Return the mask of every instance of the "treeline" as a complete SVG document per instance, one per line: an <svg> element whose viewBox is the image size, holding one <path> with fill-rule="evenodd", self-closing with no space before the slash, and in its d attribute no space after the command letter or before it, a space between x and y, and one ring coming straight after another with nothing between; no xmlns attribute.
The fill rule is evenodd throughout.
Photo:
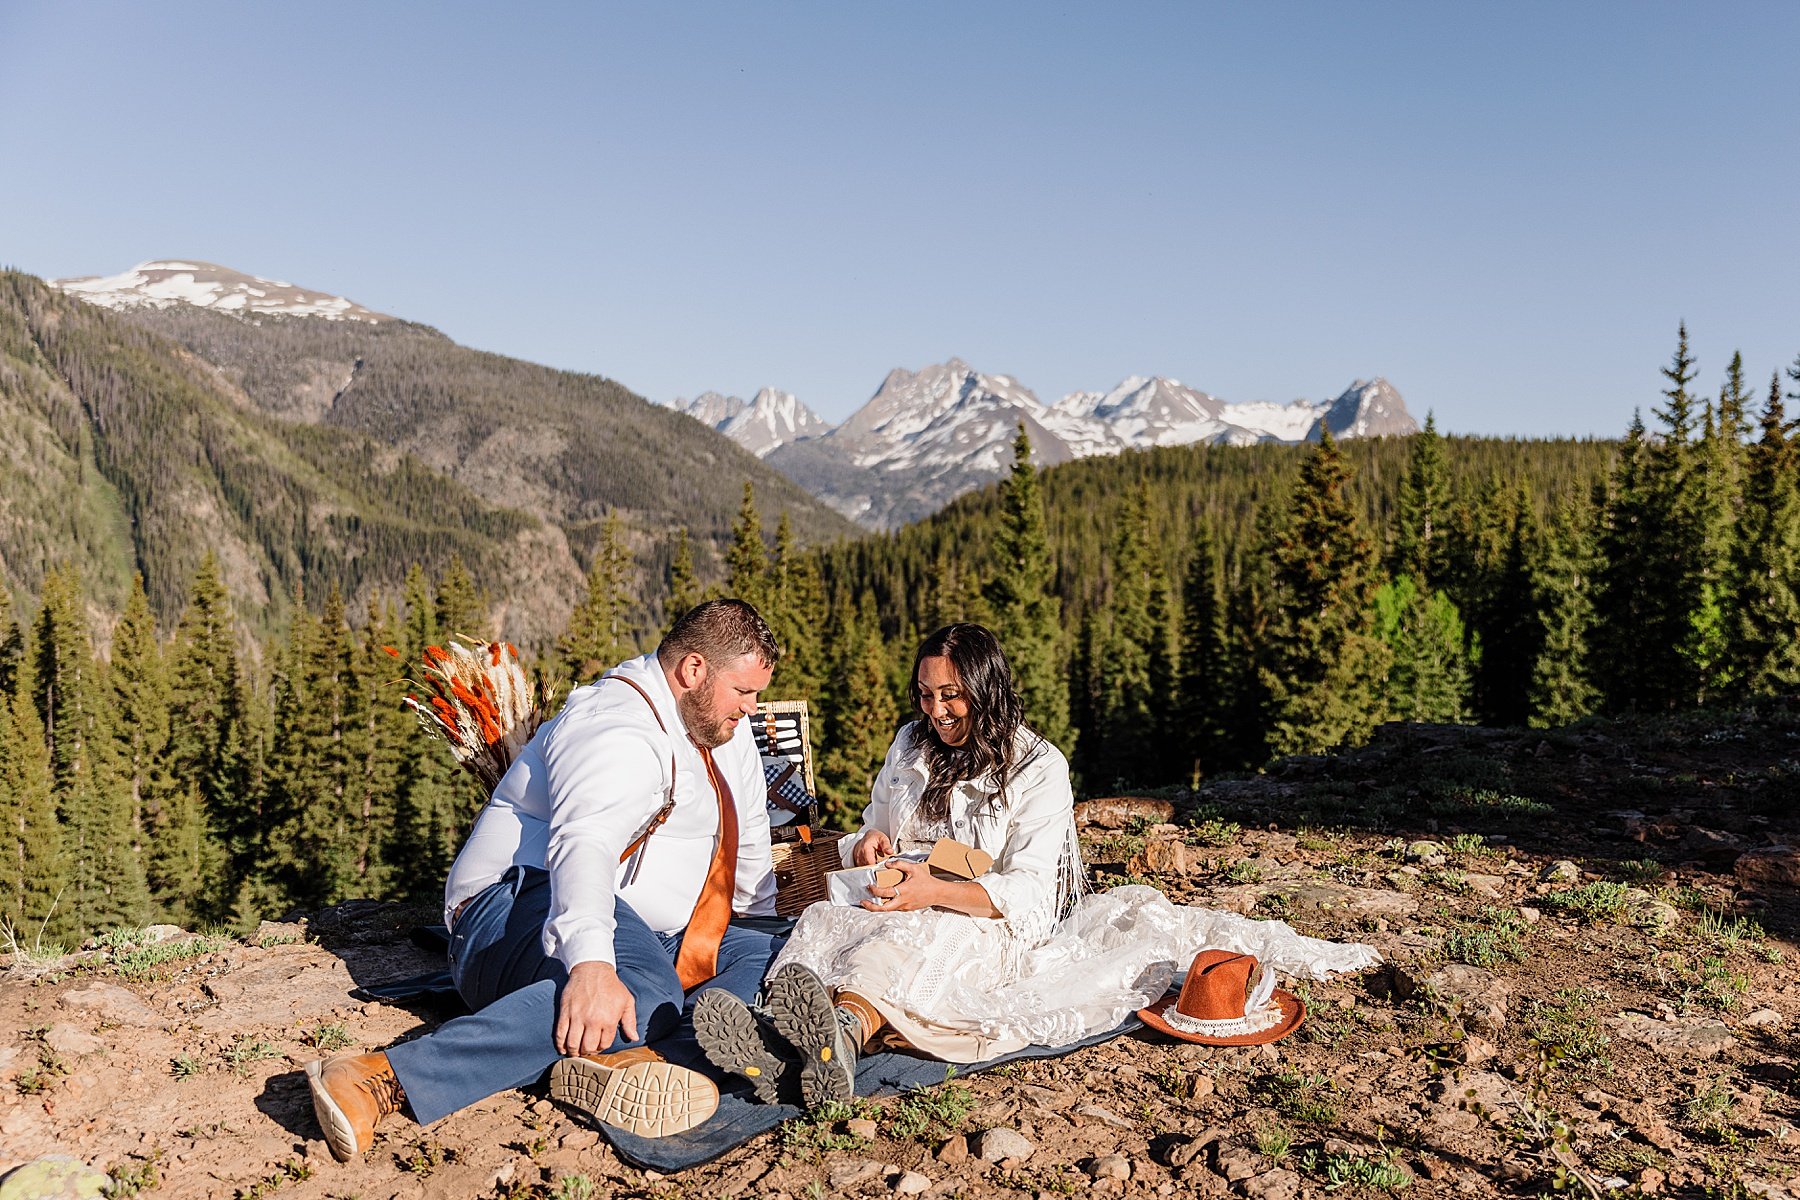
<svg viewBox="0 0 1800 1200"><path fill-rule="evenodd" d="M868 610L899 660L920 633L950 619L986 620L1001 628L1029 692L1031 719L1069 748L1086 789L1163 783L1263 764L1272 756L1357 743L1386 719L1551 726L1597 712L1653 711L1792 688L1800 681L1800 527L1794 422L1787 419L1779 371L1759 407L1737 356L1714 396L1700 395L1684 327L1651 426L1636 421L1622 443L1441 439L1430 421L1418 437L1304 447L1185 447L1067 465L1043 474L1043 502L1021 456L1010 480L911 528L823 552L829 611Z"/></svg>
<svg viewBox="0 0 1800 1200"><path fill-rule="evenodd" d="M1006 480L899 534L807 550L785 511L771 533L746 481L719 577L695 565L697 540L683 527L647 553L615 511L591 523L585 596L534 671L563 688L653 646L673 616L711 593L744 596L768 616L786 651L768 697L810 700L820 789L835 823L853 820L908 701L907 673L917 639L948 620L978 620L996 627L1012 659L1033 725L1072 753L1084 790L1173 782L1360 741L1386 719L1556 726L1595 712L1657 711L1794 689L1800 676L1800 450L1778 372L1759 404L1735 357L1716 395L1700 396L1684 330L1659 405L1620 442L1514 442L1440 438L1431 420L1415 438L1296 447L1187 447L1035 470L1023 430ZM491 610L459 557L432 578L415 563L400 590L351 611L337 589L294 597L292 625L277 639L248 641L211 555L193 575L167 638L140 580L98 657L80 577L68 566L49 572L37 609L0 615L0 844L6 871L0 914L19 931L65 939L145 918L238 923L356 896L434 898L482 797L403 708L399 678L430 644L488 629Z"/></svg>

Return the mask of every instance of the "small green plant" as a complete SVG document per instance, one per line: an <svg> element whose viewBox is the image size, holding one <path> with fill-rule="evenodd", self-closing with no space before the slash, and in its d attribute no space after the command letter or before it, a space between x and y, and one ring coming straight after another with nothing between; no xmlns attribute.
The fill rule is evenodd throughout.
<svg viewBox="0 0 1800 1200"><path fill-rule="evenodd" d="M352 1045L352 1039L343 1023L320 1023L302 1032L301 1037L302 1042L323 1053L328 1053Z"/></svg>
<svg viewBox="0 0 1800 1200"><path fill-rule="evenodd" d="M27 940L21 937L21 931L9 917L0 916L0 938L5 944L5 951L10 957L14 966L41 970L59 963L67 954L64 943L44 941L44 934L56 906L54 901L50 910L40 922L36 936ZM57 901L62 897L59 891Z"/></svg>
<svg viewBox="0 0 1800 1200"><path fill-rule="evenodd" d="M1172 1099L1183 1101L1192 1099L1197 1091L1197 1076L1191 1074L1176 1062L1170 1061L1161 1066L1151 1077L1161 1090Z"/></svg>
<svg viewBox="0 0 1800 1200"><path fill-rule="evenodd" d="M1288 1157L1292 1144L1292 1133L1284 1126L1274 1121L1258 1126L1255 1131L1255 1140L1258 1151L1275 1164L1279 1165Z"/></svg>
<svg viewBox="0 0 1800 1200"><path fill-rule="evenodd" d="M158 1187L161 1183L158 1165L163 1153L160 1149L154 1149L147 1158L115 1164L108 1170L109 1180L106 1194L111 1197L133 1196Z"/></svg>
<svg viewBox="0 0 1800 1200"><path fill-rule="evenodd" d="M1213 815L1195 822L1184 834L1184 841L1191 845L1209 847L1225 847L1233 844L1238 840L1242 826L1236 822L1223 820Z"/></svg>
<svg viewBox="0 0 1800 1200"><path fill-rule="evenodd" d="M247 1077L252 1064L276 1057L280 1054L279 1048L264 1039L247 1035L238 1035L221 1056L226 1065L239 1077Z"/></svg>
<svg viewBox="0 0 1800 1200"><path fill-rule="evenodd" d="M1290 1071L1260 1077L1252 1086L1254 1092L1285 1116L1315 1124L1331 1124L1339 1120L1335 1097L1336 1084L1327 1076L1322 1074L1308 1075Z"/></svg>
<svg viewBox="0 0 1800 1200"><path fill-rule="evenodd" d="M202 1061L190 1052L184 1051L170 1061L170 1074L177 1079L191 1078L203 1074L206 1068Z"/></svg>
<svg viewBox="0 0 1800 1200"><path fill-rule="evenodd" d="M554 1196L555 1200L591 1200L595 1193L595 1185L587 1176L577 1173L562 1176Z"/></svg>
<svg viewBox="0 0 1800 1200"><path fill-rule="evenodd" d="M1453 836L1446 841L1446 847L1451 853L1466 856L1489 855L1497 853L1481 834L1461 833Z"/></svg>
<svg viewBox="0 0 1800 1200"><path fill-rule="evenodd" d="M1684 1112L1690 1122L1701 1129L1714 1133L1720 1133L1728 1127L1735 1110L1735 1098L1722 1077L1700 1080L1696 1085L1694 1094L1683 1104Z"/></svg>
<svg viewBox="0 0 1800 1200"><path fill-rule="evenodd" d="M1576 915L1589 922L1616 921L1624 912L1628 900L1626 884L1608 881L1599 881L1580 887L1551 893L1541 898L1540 905L1544 908Z"/></svg>
<svg viewBox="0 0 1800 1200"><path fill-rule="evenodd" d="M1486 905L1469 919L1455 926L1444 938L1443 953L1447 959L1480 967L1491 967L1505 961L1521 961L1524 956L1524 935L1527 928L1522 917L1515 910Z"/></svg>
<svg viewBox="0 0 1800 1200"><path fill-rule="evenodd" d="M869 1101L861 1097L848 1102L828 1102L813 1109L804 1118L788 1121L781 1128L781 1148L784 1155L813 1159L827 1152L860 1150L868 1145L868 1140L846 1131L841 1133L835 1129L838 1123L856 1119L873 1119L879 1110Z"/></svg>
<svg viewBox="0 0 1800 1200"><path fill-rule="evenodd" d="M1616 865L1614 872L1622 882L1639 886L1659 881L1665 873L1664 866L1655 859L1645 859L1622 861Z"/></svg>
<svg viewBox="0 0 1800 1200"><path fill-rule="evenodd" d="M136 945L128 949L123 948L109 953L111 965L121 977L132 980L145 978L165 964L196 958L223 949L230 940L202 935L186 938Z"/></svg>
<svg viewBox="0 0 1800 1200"><path fill-rule="evenodd" d="M888 1132L892 1137L905 1140L941 1140L958 1132L969 1112L975 1107L976 1099L974 1091L965 1085L950 1082L955 1068L946 1071L946 1081L941 1087L917 1090L904 1097L894 1109L888 1120Z"/></svg>
<svg viewBox="0 0 1800 1200"><path fill-rule="evenodd" d="M258 947L266 949L276 946L301 943L305 941L305 937L302 933L290 930L276 930L263 934L257 941Z"/></svg>
<svg viewBox="0 0 1800 1200"><path fill-rule="evenodd" d="M1764 942L1766 935L1759 923L1750 918L1733 918L1718 910L1708 909L1701 914L1696 926L1697 936L1724 951L1731 951L1746 943L1754 945Z"/></svg>
<svg viewBox="0 0 1800 1200"><path fill-rule="evenodd" d="M1547 1067L1606 1068L1611 1065L1606 1050L1612 1039L1600 1029L1599 1004L1609 997L1594 989L1578 988L1559 991L1554 1001L1527 1000L1522 1012L1524 1029L1528 1038L1540 1047Z"/></svg>
<svg viewBox="0 0 1800 1200"><path fill-rule="evenodd" d="M1411 1175L1394 1161L1391 1156L1380 1159L1346 1155L1329 1155L1322 1161L1323 1173L1327 1191L1350 1185L1361 1185L1388 1192L1404 1191L1413 1181Z"/></svg>
<svg viewBox="0 0 1800 1200"><path fill-rule="evenodd" d="M396 1164L421 1179L429 1176L453 1157L453 1152L428 1139L423 1139L412 1147L406 1155L396 1155Z"/></svg>
<svg viewBox="0 0 1800 1200"><path fill-rule="evenodd" d="M1263 870L1255 860L1243 859L1234 863L1223 874L1224 881L1235 884L1248 884L1261 882L1263 878Z"/></svg>

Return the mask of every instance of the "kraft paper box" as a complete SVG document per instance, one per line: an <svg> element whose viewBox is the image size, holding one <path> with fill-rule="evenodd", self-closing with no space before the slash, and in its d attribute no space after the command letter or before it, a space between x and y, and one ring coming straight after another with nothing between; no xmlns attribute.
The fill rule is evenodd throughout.
<svg viewBox="0 0 1800 1200"><path fill-rule="evenodd" d="M870 900L870 886L892 887L902 881L904 874L886 864L896 861L925 862L937 877L962 881L972 880L986 873L993 865L993 856L952 839L944 838L936 842L929 854L919 853L893 856L881 863L866 867L853 867L825 873L829 898L833 904L851 906Z"/></svg>

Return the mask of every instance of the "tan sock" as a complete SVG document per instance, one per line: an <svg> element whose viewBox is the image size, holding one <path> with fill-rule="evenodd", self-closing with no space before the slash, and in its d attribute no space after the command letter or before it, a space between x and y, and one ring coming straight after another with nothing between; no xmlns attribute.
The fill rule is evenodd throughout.
<svg viewBox="0 0 1800 1200"><path fill-rule="evenodd" d="M870 1001L857 993L841 988L834 995L834 1006L851 1011L857 1018L861 1033L859 1048L866 1047L886 1022Z"/></svg>

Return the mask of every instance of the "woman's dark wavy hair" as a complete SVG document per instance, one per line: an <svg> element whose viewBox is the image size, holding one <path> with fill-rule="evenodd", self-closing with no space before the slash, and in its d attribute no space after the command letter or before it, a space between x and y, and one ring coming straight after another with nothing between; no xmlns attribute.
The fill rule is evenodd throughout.
<svg viewBox="0 0 1800 1200"><path fill-rule="evenodd" d="M948 818L950 793L957 783L991 774L995 786L990 803L1000 805L1017 766L1016 734L1023 722L1023 706L1009 665L995 635L984 626L967 622L942 627L921 642L914 659L911 685L915 706L919 700L917 682L922 661L932 657L947 657L955 671L970 713L971 733L961 746L951 747L940 741L931 722L922 715L914 724L913 743L921 749L928 771L928 782L919 806L922 817L935 822Z"/></svg>

